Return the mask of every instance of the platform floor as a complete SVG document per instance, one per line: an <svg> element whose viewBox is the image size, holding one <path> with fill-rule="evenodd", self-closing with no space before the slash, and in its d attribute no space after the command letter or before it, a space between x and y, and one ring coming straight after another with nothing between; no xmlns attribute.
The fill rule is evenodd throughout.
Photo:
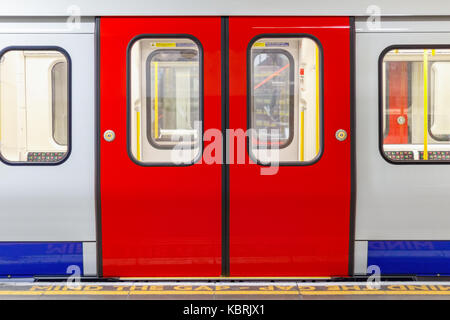
<svg viewBox="0 0 450 320"><path fill-rule="evenodd" d="M299 300L325 299L329 300L378 299L441 299L450 300L450 282L382 282L380 287L372 287L365 282L304 282L288 281L250 282L207 281L203 282L164 282L158 281L150 282L84 282L80 284L63 282L28 282L0 281L0 299L32 299L36 300L63 299L77 300L82 299L119 299L123 300L132 299L169 300L181 299L186 300L264 300L268 299Z"/></svg>

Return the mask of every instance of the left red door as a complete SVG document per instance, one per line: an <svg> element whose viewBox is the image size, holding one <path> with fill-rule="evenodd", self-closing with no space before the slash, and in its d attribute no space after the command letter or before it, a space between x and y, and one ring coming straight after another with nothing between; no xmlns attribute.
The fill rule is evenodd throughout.
<svg viewBox="0 0 450 320"><path fill-rule="evenodd" d="M202 161L202 153L207 144L203 144L202 134L211 128L221 128L221 39L220 35L221 21L219 17L138 18L108 17L100 20L100 131L101 135L100 152L100 180L102 223L103 276L140 277L220 276L221 271L221 164L208 165ZM183 165L174 164L166 157L173 149L170 142L174 134L186 135L190 140L186 143L196 155ZM142 39L136 60L143 64L133 71L134 45ZM157 162L145 162L146 153L152 153L151 159L159 158ZM203 129L195 131L193 127L194 117ZM176 88L169 85L176 82Z"/></svg>

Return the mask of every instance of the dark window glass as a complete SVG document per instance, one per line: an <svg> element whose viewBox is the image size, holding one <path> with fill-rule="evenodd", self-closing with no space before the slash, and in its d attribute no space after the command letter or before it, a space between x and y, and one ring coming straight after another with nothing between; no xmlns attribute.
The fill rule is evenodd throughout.
<svg viewBox="0 0 450 320"><path fill-rule="evenodd" d="M252 90L252 127L255 131L255 139L254 143L260 147L270 145L271 148L281 148L287 146L292 139L293 131L294 81L293 76L294 64L291 55L287 52L279 50L253 50L253 68L251 88Z"/></svg>

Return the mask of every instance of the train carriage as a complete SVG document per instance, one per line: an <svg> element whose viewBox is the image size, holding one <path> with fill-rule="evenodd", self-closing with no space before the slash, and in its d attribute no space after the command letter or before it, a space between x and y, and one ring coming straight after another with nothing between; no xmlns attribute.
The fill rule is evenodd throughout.
<svg viewBox="0 0 450 320"><path fill-rule="evenodd" d="M406 7L383 1L368 8L353 0L343 4L293 3L286 0L263 8L255 1L244 1L231 10L218 3L198 3L188 9L181 1L113 3L80 1L69 7L59 4L0 7L0 277L67 277L76 274L86 278L297 278L369 276L374 270L386 276L441 276L450 274L450 112L448 82L450 78L450 7L432 0L425 9L415 0Z"/></svg>

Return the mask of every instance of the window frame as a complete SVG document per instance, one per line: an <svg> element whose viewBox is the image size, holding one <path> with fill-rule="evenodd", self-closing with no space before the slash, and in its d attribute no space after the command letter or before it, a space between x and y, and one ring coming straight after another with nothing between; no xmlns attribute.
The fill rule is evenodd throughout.
<svg viewBox="0 0 450 320"><path fill-rule="evenodd" d="M303 38L307 38L315 42L319 50L319 103L319 144L320 148L318 153L315 158L309 161L302 161L298 160L294 161L281 161L275 164L278 166L293 166L310 166L319 162L323 156L324 150L324 135L325 131L324 124L324 53L323 47L319 39L312 34L300 33L266 33L262 34L259 34L252 38L248 44L246 53L247 59L247 129L252 130L251 122L252 112L252 81L253 77L252 70L253 67L252 48L255 43L261 39L266 38L278 39L283 38L291 38L296 39ZM273 165L270 163L264 163L255 157L250 147L250 135L246 134L246 146L247 152L251 161L258 165L266 167ZM296 71L294 66L294 116L295 114L295 77ZM278 50L281 48L276 48L274 50Z"/></svg>
<svg viewBox="0 0 450 320"><path fill-rule="evenodd" d="M62 164L68 160L72 151L72 61L68 52L61 47L57 46L9 46L0 50L0 61L6 53L12 51L56 51L60 53L65 57L67 64L67 136L67 150L64 156L60 161L54 162L36 162L18 161L16 162L8 160L3 156L0 147L0 161L7 165L14 166L57 166ZM51 137L55 143L59 145L53 138L53 120L51 129L52 134ZM53 116L53 88L52 90L52 118ZM50 70L50 75L51 75L54 64ZM53 82L51 78L49 82Z"/></svg>
<svg viewBox="0 0 450 320"><path fill-rule="evenodd" d="M152 97L151 95L152 87L151 70L149 73L151 66L152 58L156 55L162 52L179 52L194 51L198 54L198 58L200 59L199 50L189 48L171 49L163 48L161 49L157 49L151 52L148 56L146 60L146 72L145 76L146 80L146 95L147 99ZM152 135L152 126L151 126L153 118L152 119L151 105L149 106L146 101L147 112L146 115L147 124L147 128L146 133L147 139L151 146L156 149L165 150L170 150L175 148L177 144L173 144L162 145L155 140ZM192 145L191 150L194 149L198 144L196 140ZM199 71L199 81L201 81L200 78L200 68ZM200 60L198 62L200 66ZM201 94L199 89L199 95ZM199 102L199 108L200 106L200 101ZM199 115L201 114L199 111Z"/></svg>
<svg viewBox="0 0 450 320"><path fill-rule="evenodd" d="M260 54L269 53L278 54L282 54L286 56L289 62L292 67L289 68L289 135L287 141L277 147L280 150L287 147L292 143L294 136L294 127L295 123L294 119L295 113L295 63L294 59L292 55L289 51L279 48L271 49L263 48L265 49L254 49L255 54L252 55L252 70L254 69L254 64L256 57ZM254 74L252 71L251 76L251 81L249 85L251 92L251 97L253 97L254 89ZM258 147L261 149L270 149L267 144L266 146ZM254 119L255 115L250 120L250 121Z"/></svg>
<svg viewBox="0 0 450 320"><path fill-rule="evenodd" d="M127 151L129 159L137 165L144 167L186 167L194 165L200 161L203 157L204 143L203 134L204 136L204 62L203 47L200 41L192 35L188 34L154 34L144 33L133 37L128 44L126 56L126 74L127 124ZM137 160L132 152L131 131L131 113L132 107L130 102L131 94L131 51L135 43L145 39L188 39L192 41L197 45L199 61L199 111L201 124L200 129L200 143L197 145L199 150L197 156L189 163L158 162L146 162Z"/></svg>
<svg viewBox="0 0 450 320"><path fill-rule="evenodd" d="M385 55L389 52L396 49L402 50L403 49L429 49L427 50L436 49L450 49L450 45L442 44L422 44L424 45L416 44L394 44L383 49L380 54L378 60L378 146L379 152L383 159L387 162L394 165L425 165L429 164L434 165L438 164L441 165L446 165L450 164L450 161L440 160L392 160L386 155L384 150L383 115L383 62ZM428 122L428 134L430 130L430 122ZM427 116L430 121L430 108ZM427 99L430 100L430 95Z"/></svg>

